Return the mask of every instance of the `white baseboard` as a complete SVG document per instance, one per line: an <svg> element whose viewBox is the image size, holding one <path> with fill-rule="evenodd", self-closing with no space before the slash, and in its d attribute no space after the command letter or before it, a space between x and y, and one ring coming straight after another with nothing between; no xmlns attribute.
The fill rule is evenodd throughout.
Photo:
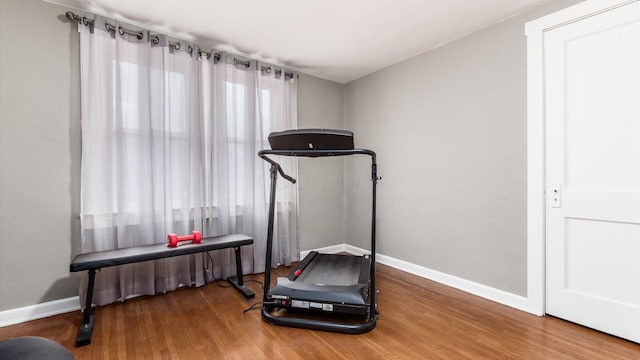
<svg viewBox="0 0 640 360"><path fill-rule="evenodd" d="M376 255L376 262L392 267L399 270L431 280L492 301L523 311L537 315L540 315L536 309L532 309L528 298L465 279L444 273L378 253ZM316 250L320 252L330 253L347 252L356 255L361 255L370 253L370 251L347 244L343 244Z"/></svg>
<svg viewBox="0 0 640 360"><path fill-rule="evenodd" d="M69 312L73 311L80 310L79 296L67 298L23 307L2 311L0 311L0 327L7 326L29 321Z"/></svg>

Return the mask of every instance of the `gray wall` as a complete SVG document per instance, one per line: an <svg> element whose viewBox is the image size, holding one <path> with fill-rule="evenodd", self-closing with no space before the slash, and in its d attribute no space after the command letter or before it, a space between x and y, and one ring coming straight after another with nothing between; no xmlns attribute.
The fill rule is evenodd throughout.
<svg viewBox="0 0 640 360"><path fill-rule="evenodd" d="M299 246L300 250L306 250L344 243L344 211L343 160L338 158L319 158L311 159L299 158L299 165ZM305 75L301 75L298 90L298 128L320 128L343 129L343 119L342 84Z"/></svg>
<svg viewBox="0 0 640 360"><path fill-rule="evenodd" d="M79 39L76 26L64 21L63 14L69 9L37 0L0 0L0 295L0 311L74 296L78 294L79 274L69 274L69 261L79 250L80 175L79 66ZM342 163L313 163L300 161L300 249L309 249L343 242L342 181ZM302 74L299 84L299 127L342 127L342 85ZM323 234L317 224L328 224L331 228Z"/></svg>
<svg viewBox="0 0 640 360"><path fill-rule="evenodd" d="M74 246L79 246L79 197L80 149L78 35L69 24L59 20L58 16L65 13L63 8L34 0L1 0L0 5L0 240L0 310L4 310L73 296L78 294L79 276L69 274L69 263Z"/></svg>
<svg viewBox="0 0 640 360"><path fill-rule="evenodd" d="M516 294L526 295L526 41L524 34L524 22L578 2L574 0L555 0L542 7L429 52L412 58L345 85L345 127L354 131L360 146L373 148L379 155L379 171L383 177L379 189L379 253ZM345 238L355 246L368 248L369 199L366 163L348 160L345 174L347 199L345 212L348 219Z"/></svg>

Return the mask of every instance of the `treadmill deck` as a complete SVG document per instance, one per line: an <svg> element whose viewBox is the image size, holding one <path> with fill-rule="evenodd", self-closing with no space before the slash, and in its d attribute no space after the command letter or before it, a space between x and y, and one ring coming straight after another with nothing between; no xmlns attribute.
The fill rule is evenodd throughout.
<svg viewBox="0 0 640 360"><path fill-rule="evenodd" d="M299 309L348 314L366 315L368 303L368 288L370 265L370 255L363 256L324 254L313 252L300 262L299 266L290 273L288 277L279 277L269 295L272 301L277 303L276 307Z"/></svg>

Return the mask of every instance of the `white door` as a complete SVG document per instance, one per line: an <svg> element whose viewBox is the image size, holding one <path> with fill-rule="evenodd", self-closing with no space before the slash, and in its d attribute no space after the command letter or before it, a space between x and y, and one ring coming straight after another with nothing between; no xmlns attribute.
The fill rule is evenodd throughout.
<svg viewBox="0 0 640 360"><path fill-rule="evenodd" d="M635 2L544 32L545 121L546 127L546 225L546 313L640 343L640 2Z"/></svg>

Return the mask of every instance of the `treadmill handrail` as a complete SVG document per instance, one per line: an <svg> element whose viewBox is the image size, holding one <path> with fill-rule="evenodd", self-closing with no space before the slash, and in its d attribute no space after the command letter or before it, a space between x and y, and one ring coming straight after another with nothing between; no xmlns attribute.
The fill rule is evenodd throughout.
<svg viewBox="0 0 640 360"><path fill-rule="evenodd" d="M331 150L313 150L262 150L257 153L259 157L273 165L275 165L278 172L281 176L292 183L296 184L296 179L286 174L283 170L279 163L267 156L268 155L290 156L313 157L341 156L362 154L371 156L372 161L372 165L376 165L376 154L374 151L366 149Z"/></svg>
<svg viewBox="0 0 640 360"><path fill-rule="evenodd" d="M282 177L287 180L294 184L296 183L296 179L286 174L283 170L279 163L278 163L274 160L266 156L261 154L262 152L261 150L258 154L262 159L268 162L274 166Z"/></svg>
<svg viewBox="0 0 640 360"><path fill-rule="evenodd" d="M356 149L338 150L334 149L320 150L315 149L303 150L262 150L257 153L262 158L264 158L264 155L273 155L292 156L313 157L336 156L352 155L359 154L370 155L372 158L372 163L375 164L376 162L376 154L373 150L354 148Z"/></svg>

